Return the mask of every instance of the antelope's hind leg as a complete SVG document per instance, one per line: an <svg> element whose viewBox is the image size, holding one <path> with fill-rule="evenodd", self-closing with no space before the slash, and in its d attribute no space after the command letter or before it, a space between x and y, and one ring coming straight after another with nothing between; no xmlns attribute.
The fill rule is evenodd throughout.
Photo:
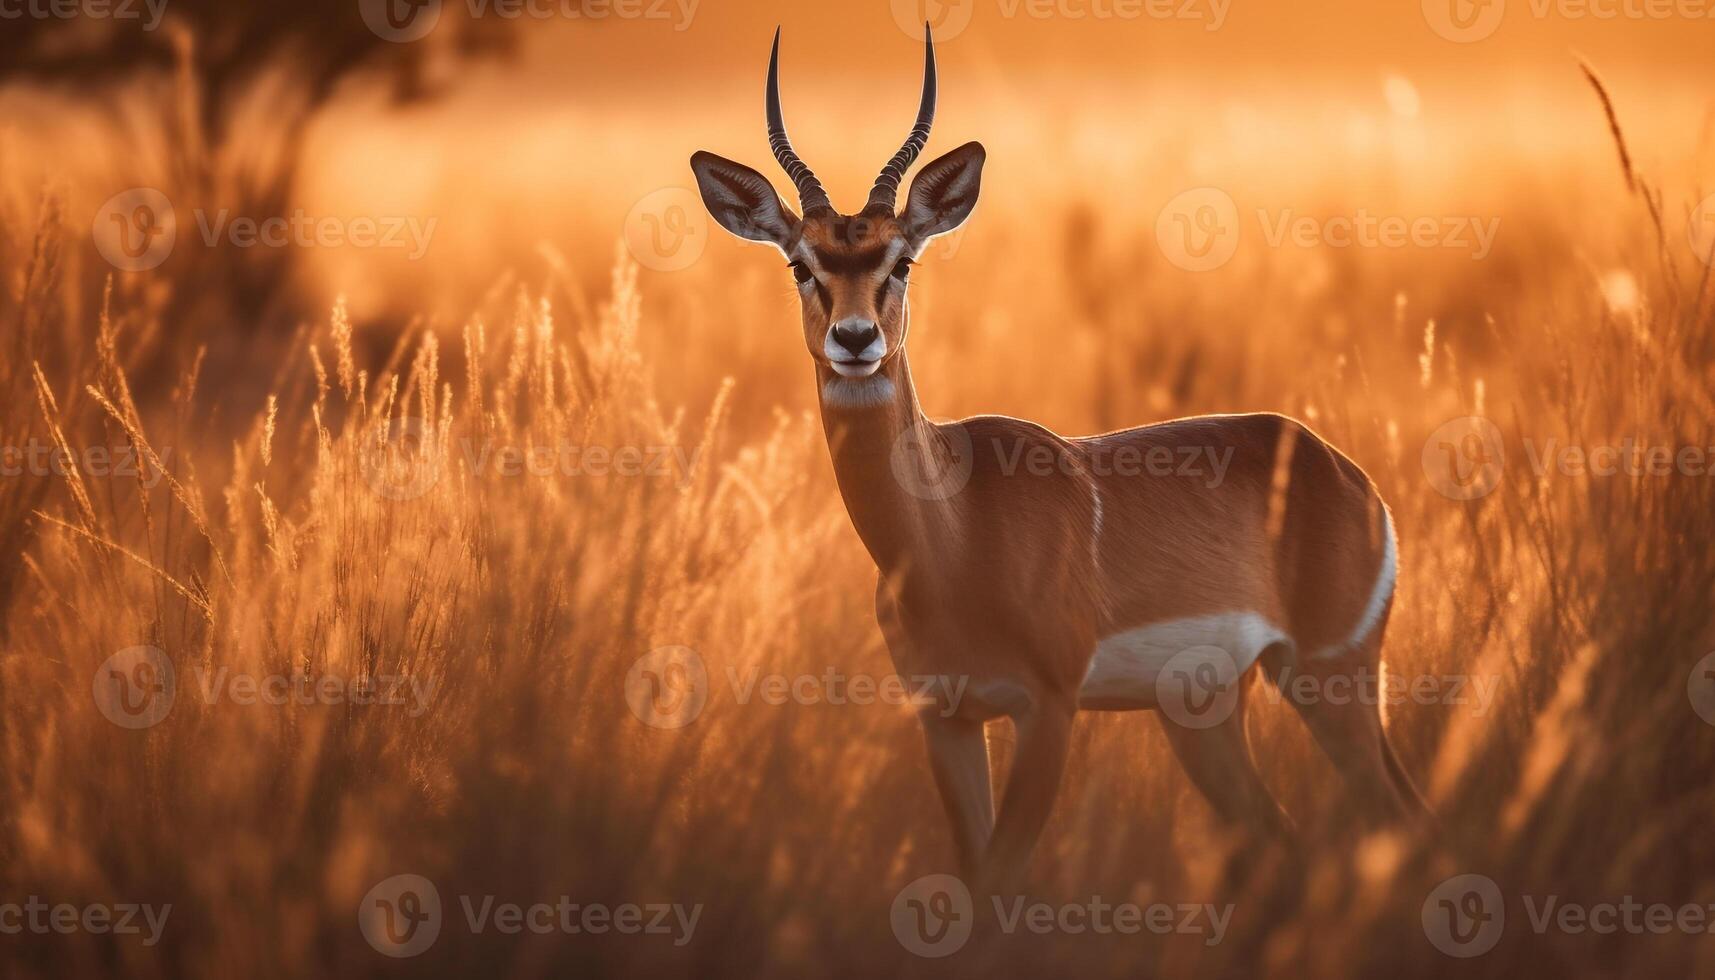
<svg viewBox="0 0 1715 980"><path fill-rule="evenodd" d="M1167 739L1189 778L1225 824L1250 831L1258 842L1287 839L1292 835L1292 825L1256 770L1245 727L1245 707L1249 682L1241 677L1237 697L1229 714L1204 727L1192 727L1164 712L1158 712Z"/></svg>
<svg viewBox="0 0 1715 980"><path fill-rule="evenodd" d="M1310 698L1289 697L1319 747L1333 764L1361 814L1372 827L1418 823L1433 825L1433 814L1395 756L1386 735L1379 704L1381 684L1377 656L1381 637L1371 637L1361 648L1303 662L1296 670L1314 677L1316 682L1310 689L1322 695Z"/></svg>

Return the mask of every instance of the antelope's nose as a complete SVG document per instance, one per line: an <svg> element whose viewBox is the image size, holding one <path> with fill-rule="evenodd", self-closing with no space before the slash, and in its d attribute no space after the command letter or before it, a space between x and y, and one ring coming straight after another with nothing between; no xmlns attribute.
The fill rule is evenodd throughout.
<svg viewBox="0 0 1715 980"><path fill-rule="evenodd" d="M861 356L879 337L879 329L875 322L863 319L849 318L835 324L830 332L837 345L855 357Z"/></svg>

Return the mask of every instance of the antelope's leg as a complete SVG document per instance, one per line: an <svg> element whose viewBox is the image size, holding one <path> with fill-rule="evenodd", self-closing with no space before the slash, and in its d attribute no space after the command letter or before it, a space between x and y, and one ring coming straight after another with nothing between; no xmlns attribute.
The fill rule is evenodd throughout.
<svg viewBox="0 0 1715 980"><path fill-rule="evenodd" d="M1288 838L1291 833L1291 824L1267 788L1255 766L1244 724L1245 698L1242 694L1230 714L1218 723L1206 728L1190 728L1162 712L1160 720L1172 748L1190 779L1225 824L1248 829L1260 840Z"/></svg>
<svg viewBox="0 0 1715 980"><path fill-rule="evenodd" d="M953 832L961 876L968 880L975 874L991 836L995 822L989 758L983 723L978 720L942 717L932 709L924 712L922 723L933 775Z"/></svg>
<svg viewBox="0 0 1715 980"><path fill-rule="evenodd" d="M1333 764L1345 784L1359 814L1373 827L1430 819L1428 809L1392 755L1375 698L1354 696L1337 699L1329 697L1293 703L1320 748ZM1320 661L1307 665L1307 672L1318 677L1321 692L1340 689L1330 679L1346 675L1347 690L1359 691L1366 675L1345 661Z"/></svg>
<svg viewBox="0 0 1715 980"><path fill-rule="evenodd" d="M1046 702L1038 701L1013 715L1018 741L1014 762L1006 786L998 821L982 866L982 889L996 893L1014 893L1022 886L1029 858L1051 812L1063 774L1075 709L1075 698L1064 698Z"/></svg>

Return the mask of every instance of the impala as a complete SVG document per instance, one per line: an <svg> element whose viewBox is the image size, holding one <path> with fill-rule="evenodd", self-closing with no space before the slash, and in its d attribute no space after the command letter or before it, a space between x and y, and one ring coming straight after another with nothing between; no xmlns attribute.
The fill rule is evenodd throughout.
<svg viewBox="0 0 1715 980"><path fill-rule="evenodd" d="M933 775L950 820L962 873L993 886L1017 881L1052 809L1076 711L1161 709L1171 748L1219 817L1261 839L1288 834L1290 826L1254 767L1244 723L1244 693L1257 669L1273 679L1356 680L1375 675L1398 572L1396 536L1389 511L1363 470L1296 421L1274 414L1197 417L1071 439L1027 421L991 415L938 425L921 412L905 351L911 266L930 240L962 225L977 202L985 150L970 142L923 166L896 214L896 190L929 137L937 99L933 39L926 37L924 85L916 124L855 215L842 215L787 138L780 105L777 30L766 83L767 132L772 151L796 187L802 214L793 214L758 171L704 151L690 158L702 199L716 222L737 236L779 248L795 281L838 488L857 532L878 567L877 617L900 675L967 678L961 698L920 711ZM1427 815L1423 802L1390 748L1374 699L1289 697L1364 815L1382 822ZM1018 747L996 820L984 724L1004 716L1015 724ZM1206 464L1189 480L1174 468L1197 458L1225 462L1216 480ZM1171 460L1165 470L1117 463ZM1197 714L1223 696L1222 711Z"/></svg>

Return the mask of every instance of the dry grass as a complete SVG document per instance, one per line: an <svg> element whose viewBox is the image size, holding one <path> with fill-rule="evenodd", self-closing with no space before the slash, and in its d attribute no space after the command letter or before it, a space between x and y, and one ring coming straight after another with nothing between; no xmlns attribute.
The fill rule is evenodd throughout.
<svg viewBox="0 0 1715 980"><path fill-rule="evenodd" d="M50 208L31 260L9 269L0 436L139 452L144 476L0 479L0 593L8 604L0 650L0 899L172 903L161 945L104 937L4 936L4 955L18 976L571 975L647 968L742 976L925 971L892 940L888 907L903 884L952 860L913 719L900 707L739 704L727 673L886 675L889 665L869 613L873 574L840 509L814 418L774 406L809 373L697 362L674 369L717 395L693 416L661 381L640 340L702 325L652 320L623 256L603 302L579 309L580 286L553 273L536 288L503 287L458 330L409 330L386 357L367 356L341 306L290 342L263 412L231 438L199 413L225 379L198 375L198 353L116 304L85 342L44 340L58 236ZM1044 898L1236 902L1229 939L1053 935L975 943L950 964L1042 975L1436 976L1456 966L1428 945L1418 916L1431 887L1453 873L1489 874L1506 892L1589 902L1715 903L1715 850L1708 838L1715 739L1686 699L1690 667L1715 646L1712 478L1536 475L1523 444L1715 446L1715 328L1707 272L1624 211L1582 242L1545 244L1513 271L1414 269L1380 252L1325 260L1282 250L1236 264L1220 289L1175 273L1145 246L1154 213L1114 214L1074 201L1029 224L998 207L973 230L1020 251L982 296L923 279L913 351L931 409L1008 407L1082 430L1209 410L1274 409L1306 416L1374 475L1398 516L1405 568L1385 656L1393 673L1496 683L1493 707L1406 704L1390 710L1393 739L1446 825L1442 840L1356 839L1343 824L1334 774L1279 705L1258 711L1253 736L1267 779L1304 829L1307 874L1226 892L1220 866L1229 846L1143 716L1083 719L1065 789L1034 866ZM703 904L695 940L681 948L655 938L471 935L449 923L431 952L400 965L371 951L355 924L359 900L378 880L406 871L432 878L457 923L456 895ZM1706 935L1535 935L1515 902L1500 946L1459 968L1501 976L1540 966L1565 976L1708 974L1715 963ZM205 703L197 679L220 671L313 678L409 678L431 693L421 706ZM1443 421L1472 413L1491 417L1507 436L1507 476L1491 496L1455 503L1429 485L1418 452ZM631 663L662 644L695 647L715 684L703 716L677 732L640 725L623 696ZM99 664L139 643L159 648L175 663L179 694L166 720L140 732L110 724L90 697ZM501 476L475 453L560 445L675 449L693 466L667 475ZM745 274L707 301L769 313L779 358L797 355L778 285ZM183 374L133 392L125 364L162 343ZM1514 218L1519 241L1555 239L1554 215ZM1058 309L1053 333L1007 318ZM1614 281L1635 283L1636 302L1615 300ZM420 480L421 495L377 493ZM1061 243L1092 243L1058 264Z"/></svg>

